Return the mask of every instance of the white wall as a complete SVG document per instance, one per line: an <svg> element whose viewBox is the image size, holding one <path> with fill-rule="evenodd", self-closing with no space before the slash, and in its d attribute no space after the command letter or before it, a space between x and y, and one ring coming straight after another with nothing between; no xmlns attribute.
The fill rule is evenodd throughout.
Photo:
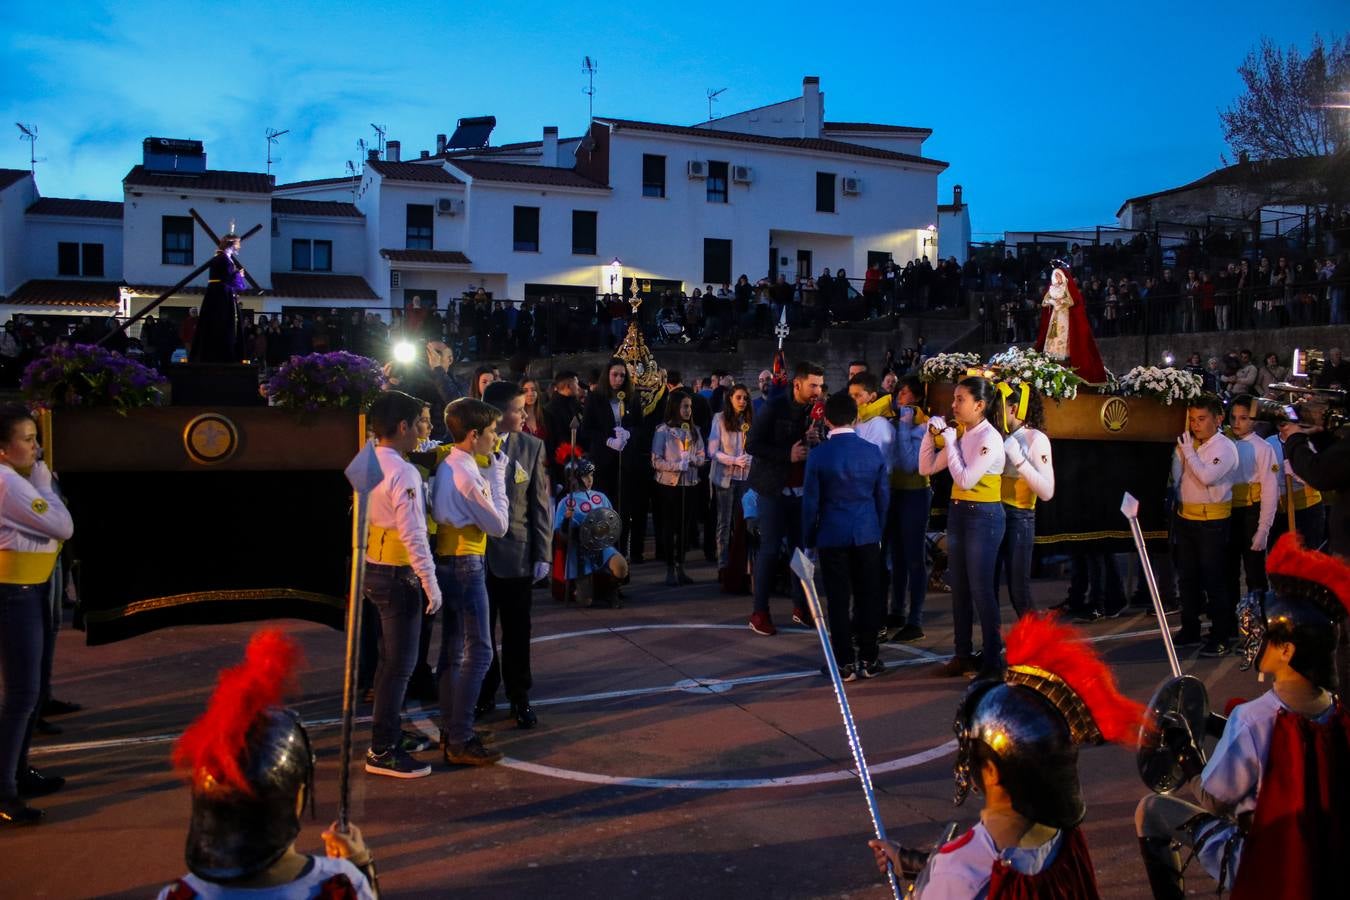
<svg viewBox="0 0 1350 900"><path fill-rule="evenodd" d="M272 259L272 270L276 272L292 272L292 241L296 239L327 240L333 243L331 274L365 275L368 261L366 251L366 231L364 219L328 216L277 215L278 235L271 237Z"/></svg>
<svg viewBox="0 0 1350 900"><path fill-rule="evenodd" d="M26 217L24 240L25 280L35 278L58 278L58 247L59 242L94 243L103 244L104 270L102 276L83 276L105 281L118 281L122 279L123 265L123 229L121 220L80 218L36 215Z"/></svg>
<svg viewBox="0 0 1350 900"><path fill-rule="evenodd" d="M188 208L194 208L220 237L228 231L230 218L235 220L237 233L243 234L256 225L263 226L244 246L241 255L243 265L262 287L270 287L272 252L270 245L271 209L269 196L265 194L186 194L181 190L168 191L128 184L125 189L124 208L123 276L130 284L171 286L190 273L192 266L162 265L162 216L189 216ZM217 249L201 228L196 225L194 233L194 266L208 261ZM204 272L197 281L204 284L206 276Z"/></svg>
<svg viewBox="0 0 1350 900"><path fill-rule="evenodd" d="M35 180L30 175L19 180L0 193L0 295L7 296L15 290L27 279L24 262L25 230L25 211L38 198Z"/></svg>
<svg viewBox="0 0 1350 900"><path fill-rule="evenodd" d="M939 211L937 216L938 236L938 254L944 259L954 256L958 263L964 264L967 260L971 238L971 228L968 205L954 211ZM930 254L930 260L934 255Z"/></svg>

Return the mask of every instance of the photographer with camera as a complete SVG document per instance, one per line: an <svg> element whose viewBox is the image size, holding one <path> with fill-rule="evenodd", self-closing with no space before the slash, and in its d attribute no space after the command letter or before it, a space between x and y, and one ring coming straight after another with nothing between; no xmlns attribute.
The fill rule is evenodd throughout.
<svg viewBox="0 0 1350 900"><path fill-rule="evenodd" d="M1305 416L1301 422L1289 421L1280 425L1280 438L1284 443L1284 454L1295 476L1318 491L1339 492L1350 490L1350 440L1340 439L1337 432L1325 427L1324 418L1309 419ZM1350 504L1339 496L1329 506L1329 530L1328 551L1343 554L1350 552Z"/></svg>

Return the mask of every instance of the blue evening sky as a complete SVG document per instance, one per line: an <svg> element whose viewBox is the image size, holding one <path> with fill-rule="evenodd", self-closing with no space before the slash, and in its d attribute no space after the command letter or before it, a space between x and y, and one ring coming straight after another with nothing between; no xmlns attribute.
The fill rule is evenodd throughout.
<svg viewBox="0 0 1350 900"><path fill-rule="evenodd" d="M27 168L28 151L12 121L38 125L38 185L44 195L121 200L120 178L140 159L140 140L150 135L201 139L212 168L264 170L266 128L290 129L275 152L279 182L342 175L360 137L373 142L371 123L386 125L409 159L462 117L491 114L499 119L493 143L538 139L542 126L556 123L564 136L582 133L588 112L580 61L586 53L598 60L595 113L690 125L707 117L707 89L727 88L714 109L720 115L797 96L803 74L820 75L828 118L931 127L925 154L952 163L940 182L939 199L949 203L951 185L962 183L977 233L1110 224L1123 198L1187 182L1218 167L1225 148L1217 115L1241 89L1235 68L1263 34L1304 48L1316 30L1329 37L1350 20L1344 0L1078 3L723 3L506 3L262 2L18 2L0 3L0 100L7 137L0 145L0 167Z"/></svg>

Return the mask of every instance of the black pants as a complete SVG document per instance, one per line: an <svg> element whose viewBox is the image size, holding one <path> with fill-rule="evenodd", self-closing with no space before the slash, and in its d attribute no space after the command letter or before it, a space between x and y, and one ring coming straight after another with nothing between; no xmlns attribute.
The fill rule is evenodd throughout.
<svg viewBox="0 0 1350 900"><path fill-rule="evenodd" d="M1188 632L1199 633L1202 612L1209 617L1212 638L1228 641L1236 635L1236 597L1229 593L1230 580L1225 565L1231 521L1227 519L1195 521L1177 517L1174 527L1175 545L1175 562L1179 583L1182 629Z"/></svg>
<svg viewBox="0 0 1350 900"><path fill-rule="evenodd" d="M618 549L631 563L639 563L644 559L648 514L652 501L653 474L651 468L632 467L622 471L623 508L619 512L622 524L622 532Z"/></svg>
<svg viewBox="0 0 1350 900"><path fill-rule="evenodd" d="M700 468L700 481L696 489L698 493L700 508L699 521L704 556L707 561L716 561L716 534L717 520L715 492L711 488L710 465L706 464Z"/></svg>
<svg viewBox="0 0 1350 900"><path fill-rule="evenodd" d="M818 548L820 575L827 603L832 647L836 663L841 667L854 662L853 640L857 639L859 661L865 663L875 661L878 655L877 641L884 605L880 575L882 564L880 544L871 544Z"/></svg>
<svg viewBox="0 0 1350 900"><path fill-rule="evenodd" d="M1229 581L1228 594L1235 598L1242 596L1240 580L1245 569L1246 591L1265 591L1268 586L1265 569L1265 551L1251 551L1251 543L1259 525L1260 503L1247 506L1233 506L1230 523L1226 562Z"/></svg>
<svg viewBox="0 0 1350 900"><path fill-rule="evenodd" d="M504 684L506 697L511 703L525 703L532 684L530 661L531 618L531 596L532 580L529 576L518 578L499 578L488 571L486 575L490 632L494 636L492 661L483 681L479 696L479 705L494 701L499 684ZM497 624L500 619L501 636L500 645L495 639Z"/></svg>
<svg viewBox="0 0 1350 900"><path fill-rule="evenodd" d="M662 539L667 543L664 549L666 562L683 564L692 527L701 511L699 506L700 498L697 485L671 486L657 484L657 488L663 522Z"/></svg>

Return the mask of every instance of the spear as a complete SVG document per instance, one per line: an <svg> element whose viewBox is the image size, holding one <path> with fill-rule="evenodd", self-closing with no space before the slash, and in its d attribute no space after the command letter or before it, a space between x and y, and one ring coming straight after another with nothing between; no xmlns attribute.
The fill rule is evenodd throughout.
<svg viewBox="0 0 1350 900"><path fill-rule="evenodd" d="M1174 677L1180 677L1182 673L1156 580L1147 551L1141 526L1138 520L1139 501L1127 492L1123 495L1121 511L1129 522L1136 549L1140 558L1142 569L1152 600L1169 664Z"/></svg>
<svg viewBox="0 0 1350 900"><path fill-rule="evenodd" d="M877 839L884 842L886 835L876 801L870 773L831 645L826 615L815 586L814 578L815 566L799 547L795 552L790 567L802 584L826 662L826 666L845 726L846 734ZM888 862L887 877L895 900L901 900L902 894L895 868Z"/></svg>
<svg viewBox="0 0 1350 900"><path fill-rule="evenodd" d="M369 518L370 495L384 478L372 439L358 453L343 472L354 490L354 508L352 542L352 569L346 627L346 642L340 748L338 827L340 832L347 833L349 818L350 762L355 705L357 654L362 616L362 603L364 594L365 556Z"/></svg>

